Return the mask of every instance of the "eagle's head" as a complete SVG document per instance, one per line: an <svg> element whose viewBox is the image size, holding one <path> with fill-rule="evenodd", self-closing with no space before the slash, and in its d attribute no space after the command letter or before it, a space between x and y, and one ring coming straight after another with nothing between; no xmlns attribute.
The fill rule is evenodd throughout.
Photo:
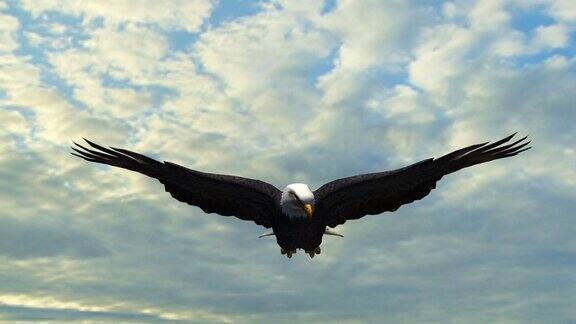
<svg viewBox="0 0 576 324"><path fill-rule="evenodd" d="M314 203L314 196L308 185L301 183L294 183L286 186L282 192L281 200L280 202L283 213L293 219L306 219L310 221L313 215Z"/></svg>

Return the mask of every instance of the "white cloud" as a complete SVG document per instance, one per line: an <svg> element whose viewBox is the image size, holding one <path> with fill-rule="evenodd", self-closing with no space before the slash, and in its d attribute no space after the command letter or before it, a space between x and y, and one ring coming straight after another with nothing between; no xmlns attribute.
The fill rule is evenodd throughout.
<svg viewBox="0 0 576 324"><path fill-rule="evenodd" d="M86 111L80 111L71 107L56 91L40 88L30 88L10 93L11 97L5 102L9 105L22 106L27 108L34 113L35 128L43 140L47 140L60 145L67 144L70 139L76 139L82 136L90 136L93 138L99 138L103 140L113 140L119 142L126 138L129 128L118 121L111 121L98 116L93 115ZM106 132L101 131L106 128Z"/></svg>
<svg viewBox="0 0 576 324"><path fill-rule="evenodd" d="M328 14L322 21L325 27L336 33L342 44L339 51L338 66L347 71L356 71L379 66L394 70L397 65L405 63L409 60L411 47L419 33L419 27L425 25L431 20L433 13L432 8L422 7L410 1L371 1L361 2L345 0L338 2L337 8Z"/></svg>
<svg viewBox="0 0 576 324"><path fill-rule="evenodd" d="M476 1L468 13L468 16L472 29L483 30L500 30L507 27L510 21L510 14L506 9L506 1Z"/></svg>
<svg viewBox="0 0 576 324"><path fill-rule="evenodd" d="M416 58L410 65L409 69L410 73L410 81L414 84L424 89L430 93L443 95L448 93L452 84L458 84L457 77L466 55L474 43L474 35L463 29L456 26L438 26L427 33L426 40L416 52Z"/></svg>
<svg viewBox="0 0 576 324"><path fill-rule="evenodd" d="M30 126L23 115L17 111L0 110L0 120L2 120L2 128L0 131L0 135L17 135L22 136L28 134Z"/></svg>
<svg viewBox="0 0 576 324"><path fill-rule="evenodd" d="M304 5L308 11L299 10L293 11L294 5L285 7L268 6L260 13L247 19L229 23L203 34L196 48L200 61L206 69L224 83L226 95L238 100L238 104L248 109L253 116L267 125L270 131L286 135L300 129L310 116L307 108L313 101L314 92L310 87L311 71L318 62L329 55L332 43L327 34L307 19L308 15L321 9L316 1L316 6Z"/></svg>
<svg viewBox="0 0 576 324"><path fill-rule="evenodd" d="M556 25L543 26L539 26L536 30L534 40L535 46L540 46L546 48L562 48L566 46L570 38L570 31L568 27L560 24L554 24Z"/></svg>
<svg viewBox="0 0 576 324"><path fill-rule="evenodd" d="M260 4L260 12L201 30L201 20L209 15L211 2L166 2L135 6L127 2L21 2L34 16L21 25L7 14L8 39L14 41L0 58L0 142L0 177L5 185L0 192L1 223L6 235L0 235L0 283L0 319L13 322L38 315L41 320L148 321L256 322L271 318L281 322L382 321L382 308L388 321L551 321L572 321L573 287L557 283L570 281L574 222L572 214L576 184L573 116L576 62L569 49L548 57L551 47L572 49L573 24L554 13L554 23L521 31L515 23L518 8L548 13L562 1L533 3L469 1L429 5L418 2L341 1L322 15L323 1L271 1ZM91 164L68 154L70 139L90 138L104 145L123 147L200 170L258 178L279 185L302 180L315 187L337 177L400 167L474 143L498 139L516 130L531 137L535 147L519 156L464 170L445 177L428 197L394 212L344 224L345 239L326 238L321 257L310 260L299 252L290 262L280 254L274 240L256 239L261 230L247 222L208 214L170 198L159 182L136 173ZM173 28L198 32L198 40L183 44L174 52ZM185 6L199 6L199 12L187 17ZM20 31L32 44L18 44ZM550 308L550 319L534 312ZM229 4L221 1L219 10L229 10Z"/></svg>
<svg viewBox="0 0 576 324"><path fill-rule="evenodd" d="M494 41L490 48L490 52L497 56L504 58L521 56L529 53L530 50L526 43L527 43L527 38L525 34L521 32L514 30L507 30L503 32L502 31L499 38L494 40Z"/></svg>
<svg viewBox="0 0 576 324"><path fill-rule="evenodd" d="M191 31L197 31L206 17L210 15L213 5L213 0L169 0L160 2L149 0L143 1L123 0L85 1L65 0L67 1L53 0L39 2L31 0L22 0L21 4L26 10L30 11L33 16L37 17L46 12L54 12L81 17L85 20L93 20L99 18L103 18L105 22L116 26L122 23L157 24L164 28L182 28Z"/></svg>
<svg viewBox="0 0 576 324"><path fill-rule="evenodd" d="M554 0L549 2L549 9L553 16L563 21L570 22L572 23L576 21L576 5L574 1L568 0Z"/></svg>
<svg viewBox="0 0 576 324"><path fill-rule="evenodd" d="M75 85L98 82L104 75L108 75L118 80L128 80L136 84L148 84L151 78L155 77L156 65L167 53L168 46L166 38L161 34L150 29L127 24L122 30L110 27L97 28L89 31L89 38L82 42L82 47L69 49L63 52L51 53L49 57L51 62L60 76ZM99 90L87 88L86 97L92 91Z"/></svg>
<svg viewBox="0 0 576 324"><path fill-rule="evenodd" d="M11 16L1 13L0 14L0 56L4 52L10 52L17 48L18 45L14 36L14 32L18 29L20 25L17 19Z"/></svg>

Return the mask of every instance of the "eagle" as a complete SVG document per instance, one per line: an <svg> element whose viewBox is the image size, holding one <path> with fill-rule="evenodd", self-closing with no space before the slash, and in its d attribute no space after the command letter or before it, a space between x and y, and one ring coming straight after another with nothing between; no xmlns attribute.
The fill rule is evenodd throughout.
<svg viewBox="0 0 576 324"><path fill-rule="evenodd" d="M206 213L214 213L225 216L234 216L242 220L250 221L273 230L259 237L275 236L282 254L290 258L300 248L312 258L321 252L320 246L324 235L341 235L329 229L364 216L396 211L401 206L421 199L429 194L443 176L473 165L514 156L531 148L526 136L510 143L515 133L493 143L488 142L467 146L437 158L429 158L396 170L356 175L331 181L314 190L304 183L293 183L280 190L271 184L259 180L230 175L201 172L167 161L161 162L144 155L124 149L111 147L107 148L85 139L86 147L73 141L71 154L88 161L131 170L156 179L163 184L166 192L179 201L201 208Z"/></svg>

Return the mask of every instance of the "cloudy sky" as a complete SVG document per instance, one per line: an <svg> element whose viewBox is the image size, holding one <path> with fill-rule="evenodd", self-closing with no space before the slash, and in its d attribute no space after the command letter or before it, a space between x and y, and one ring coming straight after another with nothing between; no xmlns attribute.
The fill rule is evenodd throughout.
<svg viewBox="0 0 576 324"><path fill-rule="evenodd" d="M107 1L16 0L0 2L0 321L170 322L203 322L430 323L563 323L576 322L576 126L576 0L432 1L332 0L225 0ZM265 229L236 219L210 215L172 199L157 181L130 172L87 163L68 154L71 140L92 139L105 145L124 147L200 170L259 178L280 187L292 182L307 182L313 190L328 180L360 173L393 169L470 144L501 138L515 131L530 135L534 148L517 157L467 169L444 178L427 198L395 211L337 227L346 238L326 237L321 256L312 260L300 252L290 260L281 255L274 239L256 239Z"/></svg>

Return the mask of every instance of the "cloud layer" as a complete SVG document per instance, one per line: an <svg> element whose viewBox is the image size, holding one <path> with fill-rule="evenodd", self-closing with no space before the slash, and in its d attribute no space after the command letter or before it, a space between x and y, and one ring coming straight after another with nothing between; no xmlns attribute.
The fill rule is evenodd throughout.
<svg viewBox="0 0 576 324"><path fill-rule="evenodd" d="M568 0L423 2L419 1L214 1L208 0L156 2L112 1L13 1L0 3L0 321L182 322L485 322L526 323L576 321L574 281L576 241L573 234L576 187L576 91L576 3ZM252 223L206 214L169 197L158 182L129 172L86 163L68 154L70 141L85 137L107 145L127 148L204 171L258 178L280 187L293 182L307 182L313 189L334 178L399 167L473 143L500 138L514 131L530 135L535 148L518 157L468 169L445 178L427 198L390 214L367 217L339 228L346 238L326 238L321 257L311 260L298 253L291 261L281 256L274 241L256 238L262 231Z"/></svg>

